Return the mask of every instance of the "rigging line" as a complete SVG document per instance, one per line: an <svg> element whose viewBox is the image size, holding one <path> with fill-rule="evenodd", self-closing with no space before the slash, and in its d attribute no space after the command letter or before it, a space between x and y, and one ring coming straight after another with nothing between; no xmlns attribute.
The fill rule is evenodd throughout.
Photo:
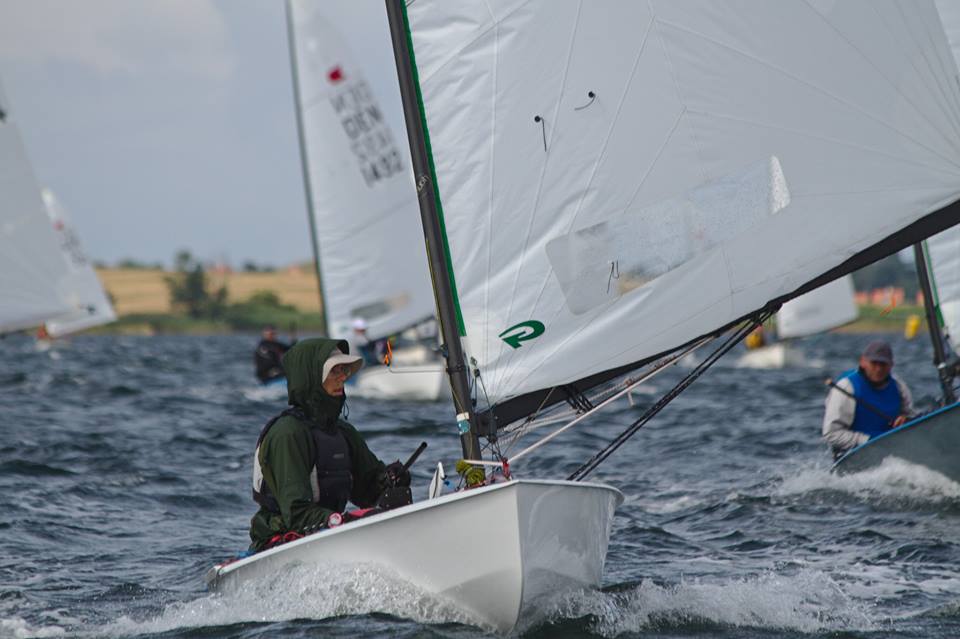
<svg viewBox="0 0 960 639"><path fill-rule="evenodd" d="M754 55L701 33L695 31L680 24L661 20L661 24L713 44L722 49L728 50L780 74L794 83L808 88L835 102L840 104L904 138L914 142L936 156L951 164L958 165L955 161L909 135L893 124L886 121L864 109L848 99L839 96L832 93L825 88L804 79Z"/></svg>
<svg viewBox="0 0 960 639"><path fill-rule="evenodd" d="M641 417L568 477L569 481L580 481L584 479L614 452L705 372L723 355L731 349L773 314L773 310L764 310L754 316L752 321L745 324L735 331L712 353L701 363L697 366L675 386L644 412Z"/></svg>
<svg viewBox="0 0 960 639"><path fill-rule="evenodd" d="M664 368L716 338L712 337L701 338L670 354L665 355L654 361L649 362L645 372L639 377L627 377L608 388L598 391L591 401L598 401L596 407L589 412L594 412L601 407L631 391L640 383L650 379ZM513 427L504 429L504 438L509 439L511 448L523 437L535 430L548 426L564 422L571 419L578 421L588 415L568 408L556 411L558 405L551 409L552 415L538 420L529 419Z"/></svg>
<svg viewBox="0 0 960 639"><path fill-rule="evenodd" d="M535 426L537 417L543 409L557 388L555 385L549 389L541 403L533 413L525 420L516 427L509 431L505 431L505 436L511 438L506 448L508 453L521 437L534 428L542 424ZM566 419L566 416L560 416L561 420ZM546 423L552 423L548 419Z"/></svg>
<svg viewBox="0 0 960 639"><path fill-rule="evenodd" d="M484 401L486 406L486 410L490 410L492 407L490 403L488 394L486 390L484 381L475 358L470 359L472 377L474 380L475 394L477 395L476 399L479 399L479 392L483 392ZM476 409L476 402L475 404L475 411Z"/></svg>
<svg viewBox="0 0 960 639"><path fill-rule="evenodd" d="M552 432L546 436L510 458L509 462L513 464L519 459L561 434L586 418L629 392L642 383L647 381L705 344L717 338L711 337L699 341L685 349L677 351L659 362L648 372L627 384L624 388L596 406L590 411L580 415L566 425Z"/></svg>

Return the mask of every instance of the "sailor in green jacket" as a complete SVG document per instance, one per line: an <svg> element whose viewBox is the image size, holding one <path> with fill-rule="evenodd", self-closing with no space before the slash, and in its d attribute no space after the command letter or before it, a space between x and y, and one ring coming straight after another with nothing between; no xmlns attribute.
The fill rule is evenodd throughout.
<svg viewBox="0 0 960 639"><path fill-rule="evenodd" d="M409 486L409 474L398 461L386 467L368 448L361 434L340 416L345 401L344 382L364 364L361 357L350 355L347 342L328 339L308 339L298 343L283 356L282 364L287 376L289 409L267 423L259 437L254 462L253 492L260 509L250 522L251 550L258 551L274 544L287 533L305 534L337 523L348 501L360 507L373 506L389 482Z"/></svg>

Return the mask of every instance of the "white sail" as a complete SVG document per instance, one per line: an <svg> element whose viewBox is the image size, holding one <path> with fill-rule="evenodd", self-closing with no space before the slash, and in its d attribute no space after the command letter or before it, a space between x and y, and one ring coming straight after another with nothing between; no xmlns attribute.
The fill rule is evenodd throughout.
<svg viewBox="0 0 960 639"><path fill-rule="evenodd" d="M320 257L322 284L330 335L349 338L352 319L366 319L368 336L375 338L397 332L434 315L435 306L424 253L417 198L409 165L405 136L395 134L386 117L390 110L401 112L395 76L386 73L378 86L370 83L332 22L332 7L326 3L299 0L290 2L304 139ZM384 62L392 70L392 59Z"/></svg>
<svg viewBox="0 0 960 639"><path fill-rule="evenodd" d="M468 355L475 359L491 403L646 359L714 331L801 287L960 197L960 96L953 62L933 2L813 1L580 2L569 0L415 1L407 7L426 121Z"/></svg>
<svg viewBox="0 0 960 639"><path fill-rule="evenodd" d="M777 314L777 334L783 339L808 336L823 332L853 321L857 318L858 313L854 298L853 278L849 275L838 279L785 303Z"/></svg>
<svg viewBox="0 0 960 639"><path fill-rule="evenodd" d="M60 249L69 268L69 276L63 287L67 292L68 302L77 310L47 320L45 324L48 334L53 337L57 337L114 321L117 317L89 260L83 252L76 229L66 210L49 189L42 189L42 195L47 213L59 240Z"/></svg>
<svg viewBox="0 0 960 639"><path fill-rule="evenodd" d="M73 310L67 299L68 267L61 254L57 238L45 212L37 181L28 162L10 105L0 86L0 299L0 333L38 325L47 319Z"/></svg>

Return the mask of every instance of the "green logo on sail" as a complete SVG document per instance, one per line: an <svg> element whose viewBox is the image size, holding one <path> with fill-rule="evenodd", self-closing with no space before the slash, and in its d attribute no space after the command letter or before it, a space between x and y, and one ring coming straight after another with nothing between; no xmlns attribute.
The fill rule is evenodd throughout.
<svg viewBox="0 0 960 639"><path fill-rule="evenodd" d="M545 332L545 327L543 323L535 320L530 320L518 324L507 329L498 335L508 344L515 349L520 347L522 342L536 338Z"/></svg>

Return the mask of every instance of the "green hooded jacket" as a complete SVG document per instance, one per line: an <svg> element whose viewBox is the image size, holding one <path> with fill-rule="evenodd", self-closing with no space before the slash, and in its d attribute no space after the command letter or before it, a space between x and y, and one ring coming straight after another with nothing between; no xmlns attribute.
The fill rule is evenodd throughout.
<svg viewBox="0 0 960 639"><path fill-rule="evenodd" d="M251 550L261 551L273 536L291 531L300 532L324 525L331 511L314 503L310 478L313 461L316 457L315 443L309 426L292 416L282 416L270 429L260 445L259 460L265 481L280 507L280 515L262 508L252 517L250 530ZM361 434L350 424L339 417L346 397L331 397L322 387L323 364L336 348L347 353L349 348L345 341L318 338L300 341L285 354L282 360L288 383L288 403L301 409L312 422L327 426L334 425L341 430L349 446L353 485L350 501L359 507L373 506L384 487L385 466L368 448Z"/></svg>

